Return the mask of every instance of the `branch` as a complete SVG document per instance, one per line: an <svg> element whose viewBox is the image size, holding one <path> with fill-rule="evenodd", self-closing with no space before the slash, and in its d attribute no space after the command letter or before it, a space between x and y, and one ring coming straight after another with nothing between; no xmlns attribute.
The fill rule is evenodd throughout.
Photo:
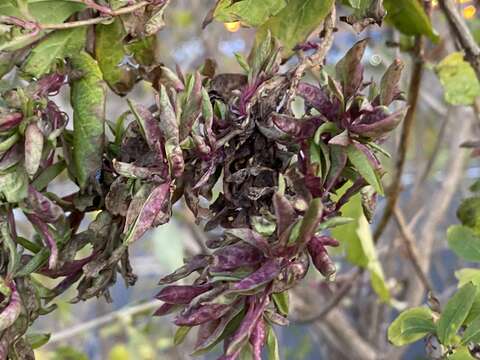
<svg viewBox="0 0 480 360"><path fill-rule="evenodd" d="M395 173L393 177L393 182L389 191L385 210L374 233L374 241L377 242L383 233L392 215L401 191L401 180L405 165L407 153L419 98L421 83L424 67L423 55L424 43L424 38L420 36L416 38L414 57L414 66L411 77L408 99L409 107L403 123L401 136L399 146L397 152L399 154L395 166Z"/></svg>
<svg viewBox="0 0 480 360"><path fill-rule="evenodd" d="M155 309L162 303L156 299L148 302L109 313L105 315L80 324L52 335L49 341L49 344L59 342L85 332L87 332L112 322L120 318L131 317L135 315Z"/></svg>
<svg viewBox="0 0 480 360"><path fill-rule="evenodd" d="M301 319L292 319L291 322L295 324L307 324L311 323L316 322L325 318L341 301L349 292L357 279L363 273L364 269L357 268L350 279L340 288L323 308L316 314L310 317Z"/></svg>
<svg viewBox="0 0 480 360"><path fill-rule="evenodd" d="M148 5L150 5L150 1L142 1L138 3L130 6L123 7L117 10L108 10L108 16L102 16L94 18L83 20L69 22L56 24L37 24L38 28L42 30L46 30L67 29L78 27L91 25L98 24L110 21L115 17L127 14L132 13Z"/></svg>
<svg viewBox="0 0 480 360"><path fill-rule="evenodd" d="M460 15L453 0L440 0L439 3L441 8L447 19L451 29L464 51L466 60L469 62L474 69L480 82L480 47L476 42L464 20Z"/></svg>
<svg viewBox="0 0 480 360"><path fill-rule="evenodd" d="M421 267L417 249L415 243L414 236L408 226L405 219L403 214L400 209L396 206L393 211L395 219L397 223L401 236L404 241L408 256L414 268L417 275L427 291L433 293L433 289L432 285L427 276Z"/></svg>

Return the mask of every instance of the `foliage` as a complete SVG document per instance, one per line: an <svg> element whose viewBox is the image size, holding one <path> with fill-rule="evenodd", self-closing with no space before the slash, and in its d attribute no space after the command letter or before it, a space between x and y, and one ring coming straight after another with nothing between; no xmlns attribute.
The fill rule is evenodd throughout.
<svg viewBox="0 0 480 360"><path fill-rule="evenodd" d="M223 359L252 358L259 360L265 344L271 360L281 358L273 325L288 325L289 291L305 277L311 264L328 280L334 280L336 269L328 248L344 245L349 262L369 270L372 286L383 302L392 300L378 257L370 226L378 195L384 195L381 144L403 119L407 107L396 101L404 100L399 85L404 63L396 58L377 83L365 78L363 60L369 39L360 40L339 60L331 74L322 68L337 5L333 0L218 1L206 15L204 23L239 21L243 27L256 27L255 42L248 58L236 56L244 72L217 74L211 61L200 70L188 74L166 67L154 58L155 35L162 29L168 0L131 1L7 0L0 4L0 74L3 78L0 103L0 358L32 359L33 349L46 343L50 335L25 333L37 318L56 309L50 302L73 287L78 291L72 302L103 296L110 300L109 289L121 275L128 286L137 281L129 261L129 248L149 230L169 222L174 204L183 200L210 238L204 245L211 251L188 258L181 267L159 281L164 286L156 296L163 303L154 315L176 314L173 322L179 327L172 342L179 345L197 326L194 354L202 354L223 343ZM479 295L474 280L465 282L442 312L421 308L407 310L389 327L389 339L396 345L408 344L426 335L439 341L455 357L478 338L480 320L471 316ZM416 0L400 5L386 0L346 1L350 14L344 20L359 31L372 24L381 24L384 17L405 35L427 36L434 42L438 37L425 11ZM451 103L471 103L478 90L474 79L465 95L458 96L457 81L471 80L473 70L455 53L435 67ZM463 225L448 232L453 251L476 262L477 224L466 204L460 214ZM129 94L139 80L149 84L151 104L138 104L127 98L129 110L114 121L105 117L108 89L123 97ZM49 191L48 185L63 174L77 190L64 197ZM69 89L73 120L55 102L56 93ZM18 212L25 215L35 235L28 239L18 235ZM84 358L82 354L67 348L58 350L58 357ZM61 280L52 288L40 284L36 275ZM316 82L303 75L313 67L321 68ZM89 213L96 214L85 230L79 226ZM7 74L14 72L23 81L9 82ZM302 110L294 114L292 102L302 102ZM475 239L465 246L464 236ZM323 26L320 39L315 32ZM80 250L89 254L79 258Z"/></svg>

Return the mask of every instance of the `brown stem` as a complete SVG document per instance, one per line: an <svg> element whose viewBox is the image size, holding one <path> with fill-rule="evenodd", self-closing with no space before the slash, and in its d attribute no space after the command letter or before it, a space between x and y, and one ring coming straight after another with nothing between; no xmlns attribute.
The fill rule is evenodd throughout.
<svg viewBox="0 0 480 360"><path fill-rule="evenodd" d="M432 285L427 276L421 267L417 249L415 244L415 240L413 235L407 224L403 214L400 209L396 206L393 210L395 220L396 220L401 236L404 241L408 256L413 266L416 273L426 290L433 293L433 289Z"/></svg>
<svg viewBox="0 0 480 360"><path fill-rule="evenodd" d="M138 3L130 6L123 7L117 10L111 10L109 16L105 16L83 20L69 22L57 24L39 24L40 28L45 30L66 29L102 23L110 20L114 17L131 13L136 11L150 4L150 1L142 1Z"/></svg>
<svg viewBox="0 0 480 360"><path fill-rule="evenodd" d="M480 80L480 48L462 17L459 13L453 0L440 0L439 2L440 6L448 21L449 25L465 53L465 57L474 69L479 80Z"/></svg>
<svg viewBox="0 0 480 360"><path fill-rule="evenodd" d="M424 40L421 36L416 38L414 57L414 67L411 76L408 100L409 107L403 123L401 136L398 151L398 156L395 167L395 173L393 177L393 182L389 191L385 210L374 233L374 241L377 242L383 233L390 219L401 192L401 179L404 169L409 144L418 103L424 66L423 56Z"/></svg>

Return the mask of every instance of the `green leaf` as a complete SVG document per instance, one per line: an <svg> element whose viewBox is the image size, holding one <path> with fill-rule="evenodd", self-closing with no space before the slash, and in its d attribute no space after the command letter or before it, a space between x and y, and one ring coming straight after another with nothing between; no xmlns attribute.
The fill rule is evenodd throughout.
<svg viewBox="0 0 480 360"><path fill-rule="evenodd" d="M447 235L448 245L457 255L465 260L470 261L480 262L480 237L476 235L474 231L470 228L462 225L453 225L448 228Z"/></svg>
<svg viewBox="0 0 480 360"><path fill-rule="evenodd" d="M477 292L477 287L472 283L467 283L466 285L462 286L448 302L445 307L437 324L437 334L441 343L445 345L451 345L454 338L467 317L471 308Z"/></svg>
<svg viewBox="0 0 480 360"><path fill-rule="evenodd" d="M373 169L372 165L364 153L353 145L352 144L347 147L347 154L349 160L359 173L367 182L369 184L373 186L378 194L383 195L384 193L383 187L380 179L378 175L374 169Z"/></svg>
<svg viewBox="0 0 480 360"><path fill-rule="evenodd" d="M342 215L352 220L342 225L331 230L332 236L340 241L345 250L347 260L353 264L369 270L371 283L372 287L382 301L388 302L390 299L389 291L385 281L383 270L378 258L374 244L370 226L363 213L360 194L355 194L350 200L342 209ZM339 197L352 185L348 182L343 188L339 190L338 195Z"/></svg>
<svg viewBox="0 0 480 360"><path fill-rule="evenodd" d="M424 10L419 0L405 0L401 1L389 0L385 0L384 5L387 12L386 20L392 24L401 32L407 35L424 35L430 38L433 42L437 42L439 40L439 36L433 28L430 20Z"/></svg>
<svg viewBox="0 0 480 360"><path fill-rule="evenodd" d="M402 346L416 341L426 336L427 334L435 332L435 325L433 321L431 310L425 307L415 307L407 310L401 313L391 324L388 329L388 339L394 346Z"/></svg>
<svg viewBox="0 0 480 360"><path fill-rule="evenodd" d="M51 336L51 334L45 333L35 333L33 334L27 334L26 337L27 342L30 344L33 349L35 349L39 348L44 345L48 342Z"/></svg>
<svg viewBox="0 0 480 360"><path fill-rule="evenodd" d="M366 268L369 270L370 274L372 287L382 301L387 302L390 300L390 294L385 279L382 267L378 259L371 232L370 225L364 215L361 215L358 222L357 234L360 241L361 247L364 254L368 261Z"/></svg>
<svg viewBox="0 0 480 360"><path fill-rule="evenodd" d="M280 293L273 293L272 296L274 302L280 314L285 315L283 316L288 316L289 312L289 294L288 290Z"/></svg>
<svg viewBox="0 0 480 360"><path fill-rule="evenodd" d="M467 347L459 347L461 348L457 348L453 354L447 356L447 360L474 360L475 358L471 356L470 352Z"/></svg>
<svg viewBox="0 0 480 360"><path fill-rule="evenodd" d="M192 328L193 327L185 326L180 326L175 333L174 338L174 345L176 346L182 343L185 339L187 335Z"/></svg>
<svg viewBox="0 0 480 360"><path fill-rule="evenodd" d="M86 26L72 29L58 30L50 34L34 47L25 62L22 69L27 74L37 78L54 70L59 60L62 60L80 52L85 47L86 31Z"/></svg>
<svg viewBox="0 0 480 360"><path fill-rule="evenodd" d="M480 316L477 316L468 326L462 336L461 344L468 344L466 343L471 342L478 343L480 340Z"/></svg>
<svg viewBox="0 0 480 360"><path fill-rule="evenodd" d="M223 22L231 22L240 21L247 26L256 27L261 25L267 21L270 17L275 15L284 8L287 4L285 0L264 0L260 1L256 0L220 0L216 5L213 16L217 20Z"/></svg>
<svg viewBox="0 0 480 360"><path fill-rule="evenodd" d="M2 193L8 203L15 203L19 202L24 199L27 195L28 183L28 176L23 166L16 166L13 171L0 175L0 193Z"/></svg>
<svg viewBox="0 0 480 360"><path fill-rule="evenodd" d="M476 97L480 96L480 82L476 76L475 72L469 63L465 61L463 53L459 52L454 52L443 59L435 68L437 74L444 89L445 100L452 105L470 105L474 103Z"/></svg>
<svg viewBox="0 0 480 360"><path fill-rule="evenodd" d="M478 286L480 286L480 269L472 268L465 268L455 272L455 276L459 281L458 287L459 286L460 287L470 282Z"/></svg>
<svg viewBox="0 0 480 360"><path fill-rule="evenodd" d="M105 25L100 24L96 26L95 56L103 76L103 78L113 91L118 94L123 95L129 92L135 83L136 77L136 72L127 65L120 65L128 54L123 41L126 34L122 24L121 20L117 18L111 24Z"/></svg>
<svg viewBox="0 0 480 360"><path fill-rule="evenodd" d="M28 3L29 12L35 19L41 23L61 23L74 13L84 9L85 5L75 0L29 0ZM0 4L0 15L13 16L21 18L25 18L18 7L11 1L2 0Z"/></svg>
<svg viewBox="0 0 480 360"><path fill-rule="evenodd" d="M273 326L268 326L267 335L267 341L268 359L271 360L280 360L278 341L275 333L272 327Z"/></svg>
<svg viewBox="0 0 480 360"><path fill-rule="evenodd" d="M334 0L290 0L286 6L276 15L272 17L259 28L256 37L256 43L259 43L266 35L270 31L272 36L281 42L283 46L283 56L286 58L291 55L295 46L300 43L304 42L311 33L316 30L330 11Z"/></svg>
<svg viewBox="0 0 480 360"><path fill-rule="evenodd" d="M150 66L154 64L155 60L155 54L157 39L155 35L151 35L153 36L144 37L134 40L126 45L125 47L128 54L133 56L138 63L144 66Z"/></svg>
<svg viewBox="0 0 480 360"><path fill-rule="evenodd" d="M104 143L105 102L106 92L105 84L102 79L102 75L97 63L87 52L82 52L72 58L72 64L75 69L81 71L83 75L80 79L72 81L71 86L71 102L74 112L73 160L78 184L82 190L86 187L89 179L92 178L101 167Z"/></svg>

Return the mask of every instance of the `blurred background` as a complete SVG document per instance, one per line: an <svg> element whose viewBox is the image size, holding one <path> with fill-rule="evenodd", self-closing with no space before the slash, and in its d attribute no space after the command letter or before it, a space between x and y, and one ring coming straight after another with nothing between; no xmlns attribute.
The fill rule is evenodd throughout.
<svg viewBox="0 0 480 360"><path fill-rule="evenodd" d="M157 283L161 277L182 265L184 257L201 252L199 244L206 236L193 222L187 210L180 204L175 209L173 221L153 231L132 246L131 253L132 264L138 279L136 286L128 289L120 280L111 290L113 304L101 299L74 304L68 302L76 296L74 288L56 301L59 310L40 318L35 324L33 332L51 333L50 343L35 352L39 359L143 360L158 359L188 359L192 345L190 337L180 346L173 346L175 328L168 317L158 318L150 316L160 303L153 298L160 289ZM480 175L480 165L460 143L480 138L475 124L480 120L471 108L448 106L443 99L443 91L432 67L454 48L453 40L444 36L439 44L427 48L426 57L428 62L421 88L421 93L406 170L402 180L403 190L400 205L405 220L417 243L422 260L430 263L430 277L440 299L448 297L456 287L455 270L464 265L446 248L446 228L457 221L455 212L461 199L468 195L468 188ZM287 328L276 328L280 344L281 359L423 359L423 344L418 344L408 349L392 349L386 339L386 329L398 311L417 301L415 291L418 284L393 220L378 244L378 253L394 300L393 307L380 303L371 288L367 273L358 277L349 292L329 314L309 321L304 320L319 312L337 290L354 275L354 270L342 260L341 248L336 255L338 274L335 284L326 284L314 270L292 296L292 324ZM156 57L171 68L177 64L186 72L200 67L208 57L216 60L218 72L241 72L234 53L247 56L255 33L237 23L225 24L214 22L202 31L201 24L214 0L177 0L170 4L166 12L166 26L158 35ZM358 36L349 25L339 23L335 41L327 59L327 70L360 38L369 37L371 41L364 60L369 75L378 79L395 57L402 57L411 66L410 54L401 52L401 44L405 40L387 26L381 30L374 25ZM480 41L479 1L461 0L457 5ZM125 100L111 93L107 102L108 118L113 120L127 109ZM140 82L130 96L148 106L153 100L148 84ZM384 144L393 157L386 161L387 166L393 167L400 129ZM449 34L446 22L436 7L433 13L434 26L440 34ZM49 188L61 195L72 191L60 180ZM410 66L403 78L402 89L408 90ZM381 215L383 204L380 200L374 223ZM58 94L60 99L68 99L69 93ZM67 114L69 101L63 101ZM386 185L391 181L388 175L384 179ZM212 354L207 359L217 358Z"/></svg>

